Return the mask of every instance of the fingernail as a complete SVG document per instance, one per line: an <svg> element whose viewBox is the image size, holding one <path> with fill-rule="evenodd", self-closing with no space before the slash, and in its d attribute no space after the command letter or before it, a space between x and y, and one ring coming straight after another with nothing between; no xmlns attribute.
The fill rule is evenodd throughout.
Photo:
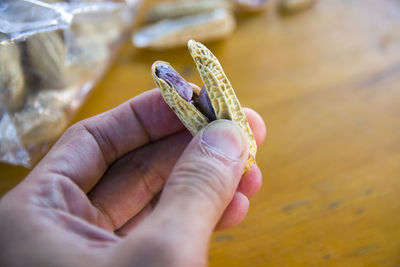
<svg viewBox="0 0 400 267"><path fill-rule="evenodd" d="M209 124L203 133L202 139L206 144L219 152L224 155L231 158L240 159L245 150L247 145L247 141L244 135L239 127L234 123L230 121L226 120L218 120Z"/></svg>

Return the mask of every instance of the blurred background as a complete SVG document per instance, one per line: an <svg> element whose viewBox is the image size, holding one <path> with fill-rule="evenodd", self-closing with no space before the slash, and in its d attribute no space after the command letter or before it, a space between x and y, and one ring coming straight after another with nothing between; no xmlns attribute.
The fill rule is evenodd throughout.
<svg viewBox="0 0 400 267"><path fill-rule="evenodd" d="M238 227L213 234L210 253L210 266L400 266L400 22L400 2L396 0L321 0L297 12L282 12L279 0L270 0L266 8L257 12L235 12L236 28L224 36L224 40L205 42L219 59L243 106L254 108L265 119L268 131L266 142L259 149L257 161L263 173L263 188L251 201L248 216ZM186 48L173 48L163 51L138 48L132 45L131 34L122 45L109 70L91 92L70 124L107 110L155 86L150 71L151 64L156 60L169 61L188 81L201 85L201 80ZM19 182L28 172L26 168L0 164L0 195L4 194ZM160 1L143 1L135 25L136 33L144 24L147 9Z"/></svg>

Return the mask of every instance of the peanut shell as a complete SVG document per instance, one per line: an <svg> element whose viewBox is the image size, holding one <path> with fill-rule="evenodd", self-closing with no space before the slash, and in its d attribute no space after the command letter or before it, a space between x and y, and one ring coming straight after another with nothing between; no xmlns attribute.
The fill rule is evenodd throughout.
<svg viewBox="0 0 400 267"><path fill-rule="evenodd" d="M281 0L280 5L280 11L285 14L294 14L305 10L311 7L318 2L316 1L318 0Z"/></svg>
<svg viewBox="0 0 400 267"><path fill-rule="evenodd" d="M271 0L230 0L234 3L236 10L240 11L249 12L256 12L264 10L267 8Z"/></svg>
<svg viewBox="0 0 400 267"><path fill-rule="evenodd" d="M166 19L173 19L181 17L193 15L206 12L210 12L216 9L231 9L231 2L227 0L179 0L175 1L170 1L153 5L148 11L145 19L149 22L153 22Z"/></svg>
<svg viewBox="0 0 400 267"><path fill-rule="evenodd" d="M136 47L153 49L158 50L162 50L185 45L189 39L194 38L203 41L209 41L223 39L231 35L234 30L236 23L232 12L222 9L217 9L211 12L203 13L184 17L172 20L163 20L153 24L144 27L135 34L133 38L133 42Z"/></svg>
<svg viewBox="0 0 400 267"><path fill-rule="evenodd" d="M217 58L212 54L210 50L200 43L193 40L189 40L188 45L189 51L194 60L210 99L217 119L228 119L238 124L246 134L248 140L249 150L249 157L245 167L245 171L250 169L251 165L255 162L255 158L257 147L255 140L245 115L232 87L221 66ZM196 107L180 96L178 92L168 83L156 75L156 68L169 63L157 61L152 65L152 75L166 102L171 108L189 131L194 135L209 123L209 119L196 108Z"/></svg>
<svg viewBox="0 0 400 267"><path fill-rule="evenodd" d="M40 91L34 95L30 95L24 108L24 109L14 114L14 122L19 136L23 145L28 146L36 145L53 140L60 135L67 125L68 121L66 110L70 104L75 95L75 90L46 90L44 91Z"/></svg>
<svg viewBox="0 0 400 267"><path fill-rule="evenodd" d="M28 55L34 70L40 78L42 88L62 88L65 84L65 68L66 48L62 37L56 32L41 32L43 33L38 33L28 38L26 43Z"/></svg>
<svg viewBox="0 0 400 267"><path fill-rule="evenodd" d="M5 110L14 111L19 109L24 105L25 91L25 81L22 67L21 62L20 50L17 44L13 43L9 43L5 44L1 44L0 47L0 110L7 109Z"/></svg>

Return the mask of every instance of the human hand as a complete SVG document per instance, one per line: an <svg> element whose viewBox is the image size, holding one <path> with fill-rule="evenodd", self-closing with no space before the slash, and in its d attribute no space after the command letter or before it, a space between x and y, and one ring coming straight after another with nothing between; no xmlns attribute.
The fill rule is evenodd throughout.
<svg viewBox="0 0 400 267"><path fill-rule="evenodd" d="M214 229L224 229L238 224L246 215L248 208L248 198L257 192L261 184L261 172L255 165L242 176L242 172L247 159L247 149L246 140L240 129L233 122L217 121L212 123L192 138L166 104L157 90L151 90L140 95L112 110L80 122L69 128L43 159L19 185L0 199L0 228L3 232L0 238L0 266L207 266L207 254L209 239ZM246 114L258 144L263 142L265 135L265 126L261 118L252 110L246 109Z"/></svg>

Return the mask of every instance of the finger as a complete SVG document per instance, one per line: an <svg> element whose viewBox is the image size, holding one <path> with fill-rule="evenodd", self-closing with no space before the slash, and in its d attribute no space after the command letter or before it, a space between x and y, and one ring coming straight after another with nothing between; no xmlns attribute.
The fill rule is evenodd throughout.
<svg viewBox="0 0 400 267"><path fill-rule="evenodd" d="M120 236L125 236L127 235L150 215L159 201L160 194L157 194L143 209L128 221L125 224L115 231L116 234Z"/></svg>
<svg viewBox="0 0 400 267"><path fill-rule="evenodd" d="M246 115L246 117L252 130L254 137L258 146L259 146L264 142L266 135L267 130L263 119L262 118L257 112L249 108L243 108L244 111Z"/></svg>
<svg viewBox="0 0 400 267"><path fill-rule="evenodd" d="M135 216L128 221L121 227L115 231L115 234L119 236L123 237L127 235L142 222L150 215L153 210L154 207L152 205L148 204Z"/></svg>
<svg viewBox="0 0 400 267"><path fill-rule="evenodd" d="M88 195L93 205L100 209L108 217L115 229L119 228L144 208L159 192L164 185L166 179L170 174L174 165L192 138L189 132L183 131L181 132L132 152L123 157L114 164Z"/></svg>
<svg viewBox="0 0 400 267"><path fill-rule="evenodd" d="M134 152L113 164L104 176L92 190L89 195L92 203L105 213L110 219L116 230L137 214L162 188L166 179L169 175L173 166L192 137L186 132L177 136L170 138L161 140L160 143L150 145L150 147L140 149L140 152ZM246 113L253 131L254 132L263 131L265 127L257 114L246 108ZM255 171L250 171L245 176L250 175Z"/></svg>
<svg viewBox="0 0 400 267"><path fill-rule="evenodd" d="M222 216L215 229L216 230L223 230L235 226L241 222L245 217L247 214L249 206L249 201L247 197L243 194L239 192L236 192L232 200L229 204L227 208L225 210Z"/></svg>
<svg viewBox="0 0 400 267"><path fill-rule="evenodd" d="M239 183L237 191L234 197L224 212L223 216L218 223L215 230L223 230L235 226L241 222L247 214L249 205L249 198L256 194L259 190L261 186L262 181L262 177L260 169L255 164L251 166L250 170L245 173Z"/></svg>
<svg viewBox="0 0 400 267"><path fill-rule="evenodd" d="M146 144L182 130L184 127L164 101L158 90L154 89L146 92L111 110L78 123L69 129L54 146L44 159L40 163L35 170L41 173L45 172L61 174L70 178L83 190L87 192L95 185L111 163L118 158L130 151Z"/></svg>
<svg viewBox="0 0 400 267"><path fill-rule="evenodd" d="M179 247L183 250L188 250L181 255L190 256L206 253L209 238L221 216L233 197L242 174L248 155L247 140L244 134L236 124L223 120L218 120L210 124L198 134L194 138L188 146L175 166L165 186L158 204L150 216L128 236L126 243L136 244L135 233L149 231L147 235L158 236L171 246Z"/></svg>
<svg viewBox="0 0 400 267"><path fill-rule="evenodd" d="M243 219L247 213L249 203L248 198L252 196L260 189L261 185L261 173L259 169L255 164L242 177L237 190L232 200L229 204L217 225L216 230L223 230L234 226L240 223ZM125 236L142 222L146 218L150 215L154 208L156 202L153 198L145 207L116 231L119 236Z"/></svg>
<svg viewBox="0 0 400 267"><path fill-rule="evenodd" d="M250 198L256 194L259 190L261 188L262 182L262 175L260 170L257 165L256 166L255 164L251 166L250 170L245 173L242 178L238 186L238 187L237 191L241 192L243 194L248 198Z"/></svg>

